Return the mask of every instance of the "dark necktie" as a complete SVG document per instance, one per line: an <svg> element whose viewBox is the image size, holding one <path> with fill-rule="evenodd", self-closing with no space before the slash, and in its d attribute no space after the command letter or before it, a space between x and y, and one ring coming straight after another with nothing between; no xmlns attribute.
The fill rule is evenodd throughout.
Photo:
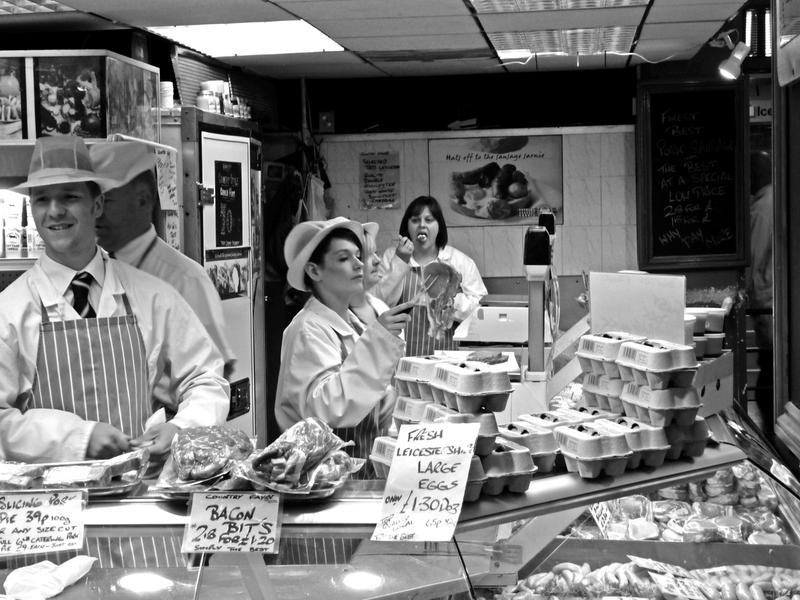
<svg viewBox="0 0 800 600"><path fill-rule="evenodd" d="M95 318L96 314L89 301L89 291L93 278L91 274L87 272L81 272L75 275L70 285L73 295L73 306L78 314L83 318Z"/></svg>

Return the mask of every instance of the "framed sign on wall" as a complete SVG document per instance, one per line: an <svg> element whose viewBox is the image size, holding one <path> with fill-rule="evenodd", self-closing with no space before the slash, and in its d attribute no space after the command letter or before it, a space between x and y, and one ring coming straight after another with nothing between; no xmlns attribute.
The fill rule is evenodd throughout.
<svg viewBox="0 0 800 600"><path fill-rule="evenodd" d="M745 91L741 83L684 82L674 83L640 84L637 117L638 190L637 208L639 267L644 270L663 270L744 266L746 253L746 214L748 198L748 180L745 167L747 142Z"/></svg>

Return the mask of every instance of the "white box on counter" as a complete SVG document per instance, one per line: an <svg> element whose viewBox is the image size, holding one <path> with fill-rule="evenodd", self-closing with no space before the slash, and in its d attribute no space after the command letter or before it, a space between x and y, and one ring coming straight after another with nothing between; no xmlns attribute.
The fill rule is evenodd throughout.
<svg viewBox="0 0 800 600"><path fill-rule="evenodd" d="M717 413L733 405L733 351L727 350L720 356L700 361L691 385L696 388L702 405L698 414L704 417Z"/></svg>

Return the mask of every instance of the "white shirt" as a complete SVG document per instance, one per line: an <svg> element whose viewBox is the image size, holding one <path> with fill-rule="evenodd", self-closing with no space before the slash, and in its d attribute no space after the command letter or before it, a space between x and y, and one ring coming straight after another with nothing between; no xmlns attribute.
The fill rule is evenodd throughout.
<svg viewBox="0 0 800 600"><path fill-rule="evenodd" d="M115 258L140 269L172 285L192 308L221 353L226 364L235 361L235 356L225 336L225 324L220 296L210 278L201 265L172 247L158 237L155 228L151 225L148 231L133 240L115 253ZM149 252L147 247L156 240Z"/></svg>
<svg viewBox="0 0 800 600"><path fill-rule="evenodd" d="M229 409L229 386L222 376L223 360L190 307L173 288L153 276L116 261L112 261L99 249L85 269L96 277L88 295L98 317L124 315L126 311L122 298L125 293L137 319L147 353L150 388L164 371L169 372L177 399L172 406L178 412L171 422L181 428L224 423ZM24 413L11 406L19 396L27 393L34 384L41 320L41 305L45 307L51 320L60 321L80 318L63 295L76 272L43 255L31 268L0 293L0 457L18 460L45 460L62 461L83 459L94 424L67 412L47 409L31 409Z"/></svg>
<svg viewBox="0 0 800 600"><path fill-rule="evenodd" d="M438 253L438 260L448 264L461 274L461 291L456 294L454 301L454 317L456 321L463 321L477 308L482 298L488 293L477 267L472 259L462 252L451 246L447 245L440 249ZM384 300L388 305L393 306L399 303L403 289L404 280L411 268L420 266L412 256L408 263L397 257L395 248L388 248L383 254L381 268L382 279L370 290L375 296Z"/></svg>
<svg viewBox="0 0 800 600"><path fill-rule="evenodd" d="M395 398L390 384L397 364L404 353L405 343L377 322L367 327L360 336L353 326L313 296L284 331L281 352L281 362L276 394L275 416L281 430L285 430L293 424L310 416L316 416L335 428L355 426L376 407L380 406L380 423L384 423L393 410ZM342 361L342 344L348 356Z"/></svg>

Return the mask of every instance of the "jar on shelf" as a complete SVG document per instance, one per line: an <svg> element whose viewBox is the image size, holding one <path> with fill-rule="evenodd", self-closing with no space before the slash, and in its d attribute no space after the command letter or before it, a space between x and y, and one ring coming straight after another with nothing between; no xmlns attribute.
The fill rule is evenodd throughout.
<svg viewBox="0 0 800 600"><path fill-rule="evenodd" d="M218 112L217 101L215 94L208 90L201 90L196 98L196 105L199 109L211 112Z"/></svg>

